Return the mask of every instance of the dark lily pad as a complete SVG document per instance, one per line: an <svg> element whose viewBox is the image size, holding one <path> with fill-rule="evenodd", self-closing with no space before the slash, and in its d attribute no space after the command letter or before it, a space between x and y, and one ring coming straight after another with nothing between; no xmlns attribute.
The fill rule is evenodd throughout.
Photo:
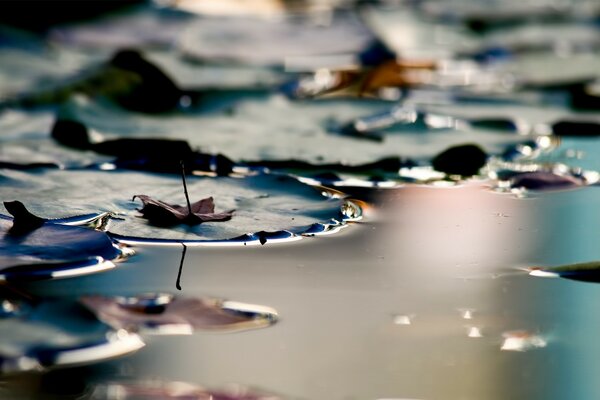
<svg viewBox="0 0 600 400"><path fill-rule="evenodd" d="M221 155L206 154L194 151L186 141L174 139L144 138L123 138L92 141L89 131L85 125L75 120L66 118L58 118L53 125L51 132L52 138L62 145L81 150L89 150L102 154L116 157L112 162L117 168L172 173L179 173L181 169L181 161L185 165L187 173L194 171L214 172L218 175L226 175L232 172L234 164L232 161Z"/></svg>
<svg viewBox="0 0 600 400"><path fill-rule="evenodd" d="M565 137L596 137L600 136L600 122L588 121L565 120L559 121L552 124L552 133L555 135Z"/></svg>
<svg viewBox="0 0 600 400"><path fill-rule="evenodd" d="M556 190L576 188L586 185L585 180L581 177L555 173L548 171L537 171L535 172L530 172L518 173L510 179L510 184L512 188L519 188L531 190Z"/></svg>
<svg viewBox="0 0 600 400"><path fill-rule="evenodd" d="M88 228L76 226L72 224L94 224L102 215L84 216L59 220L48 220L32 215L19 201L3 203L16 218L0 215L0 281L28 281L72 277L104 271L115 267L112 261L122 256L123 252L105 233Z"/></svg>
<svg viewBox="0 0 600 400"><path fill-rule="evenodd" d="M534 267L529 269L529 274L533 276L544 277L559 277L573 280L600 283L600 262L598 261L589 262L565 265L554 267Z"/></svg>
<svg viewBox="0 0 600 400"><path fill-rule="evenodd" d="M14 291L5 286L0 286L0 292L5 300L18 307L19 312L4 316L0 321L0 373L9 373L44 370L48 368L65 367L93 363L129 354L142 348L144 344L138 335L124 331L115 331L95 318L85 307L71 300L56 300L34 299L20 293L16 295Z"/></svg>
<svg viewBox="0 0 600 400"><path fill-rule="evenodd" d="M479 170L484 166L487 160L488 156L479 146L472 144L467 144L458 146L452 147L437 155L432 161L432 165L435 170L451 175L471 176L478 174Z"/></svg>
<svg viewBox="0 0 600 400"><path fill-rule="evenodd" d="M259 328L269 326L277 321L277 314L275 310L265 307L213 299L180 298L165 294L147 294L142 296L132 297L121 297L85 296L80 299L82 303L103 321L114 328L145 333L162 334L189 334L196 330L217 331L235 331Z"/></svg>

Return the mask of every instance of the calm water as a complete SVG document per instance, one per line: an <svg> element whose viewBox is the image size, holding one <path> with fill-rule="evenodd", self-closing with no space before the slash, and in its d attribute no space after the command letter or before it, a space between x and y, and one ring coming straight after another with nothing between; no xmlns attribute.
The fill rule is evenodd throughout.
<svg viewBox="0 0 600 400"><path fill-rule="evenodd" d="M549 84L598 76L598 30L586 13L598 10L593 0L563 2L572 21L563 24L550 6L552 21L523 19L520 26L505 25L484 34L469 31L460 14L507 10L505 2L458 0L450 10L443 2L405 2L414 8L389 4L332 14L328 1L314 2L303 23L245 19L226 24L204 8L202 16L187 14L149 2L129 12L76 25L52 27L46 35L34 36L0 26L0 103L22 93L39 94L41 90L82 75L110 59L117 49L133 47L166 71L182 89L202 90L201 100L179 91L177 111L158 115L130 111L120 94L82 86L75 95L34 96L40 107L34 110L0 104L0 161L7 163L49 162L73 168L31 171L0 169L0 200L21 200L35 213L49 218L118 210L124 218L112 223L113 233L154 238L230 239L251 232L288 230L298 233L319 222L332 229L317 237L244 246L189 247L181 270L182 246L135 246L136 254L110 271L76 278L23 284L21 288L45 299L75 300L84 295L131 296L150 292L171 293L192 298L216 298L270 307L279 313L276 324L242 332L203 331L184 336L143 336L147 346L134 354L84 367L0 377L0 399L137 400L148 396L126 396L118 384L149 387L184 382L217 391L235 384L275 395L258 398L249 396L235 400L432 400L593 399L600 393L599 284L530 276L526 269L600 260L598 241L600 187L594 185L567 191L520 194L494 192L485 174L455 187L408 185L371 194L363 218L336 232L343 199L326 197L293 178L267 174L248 177L188 177L193 200L214 196L218 211L236 210L231 222L165 230L152 227L137 217L140 204L129 200L136 194L147 194L167 202L184 204L179 176L82 168L114 160L110 153L96 155L99 146L87 143L86 151L65 147L49 136L56 118L75 118L89 127L91 139L162 138L187 140L192 148L211 154L222 153L238 164L292 159L337 167L370 163L385 157L408 157L424 166L449 146L474 142L496 157L510 144L534 138L483 129L432 130L416 123L390 128L382 141L356 140L332 129L391 109L399 102L368 98L295 99L286 97L281 84L300 78L291 71L320 71L314 78L323 80L323 66L344 67L375 37L407 60L433 59L440 66L421 91L411 94L406 103L442 117L522 119L534 127L567 118L598 119L598 112L575 112L541 92L510 92L511 83ZM534 159L521 159L522 164L557 163L599 172L598 138L543 138L536 143L549 145ZM514 100L501 106L491 102L456 103L448 88L464 85L474 90L470 95L506 95ZM519 52L522 35L524 46L545 48L477 64L468 54L502 45ZM114 62L98 76L112 83ZM69 325L71 315L59 314L54 323ZM389 168L383 177L397 180L396 168ZM230 400L234 397L204 396L201 400ZM156 94L155 79L150 81L147 96ZM6 255L13 251L3 236ZM0 342L11 345L17 334Z"/></svg>
<svg viewBox="0 0 600 400"><path fill-rule="evenodd" d="M525 199L494 193L476 185L457 188L407 188L391 191L382 198L383 211L332 236L306 239L293 244L269 244L256 248L189 248L182 276L182 295L224 298L274 307L280 313L280 322L266 329L232 334L201 333L182 337L154 337L143 352L81 372L66 385L76 392L86 385L125 379L183 381L217 389L231 382L261 388L290 399L460 399L593 398L600 388L597 378L600 350L597 339L600 323L594 308L600 297L599 287L589 283L531 277L518 268L533 265L553 265L593 260L600 256L595 237L600 190L592 188L543 195ZM115 270L95 276L30 285L30 289L45 295L116 294L162 291L174 292L181 251L177 248L148 248ZM57 391L50 385L68 371L30 378L38 384L21 390Z"/></svg>

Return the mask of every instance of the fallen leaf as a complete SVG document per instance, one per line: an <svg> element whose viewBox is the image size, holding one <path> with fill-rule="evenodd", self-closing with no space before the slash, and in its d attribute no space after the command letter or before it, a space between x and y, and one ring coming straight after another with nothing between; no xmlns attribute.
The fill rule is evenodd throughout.
<svg viewBox="0 0 600 400"><path fill-rule="evenodd" d="M182 223L190 225L196 225L205 222L226 221L231 219L233 210L225 212L215 213L215 207L213 197L202 199L194 203L187 206L173 205L157 200L145 195L135 195L133 199L138 198L142 201L143 207L140 211L143 217L147 219L153 224L163 226L173 225Z"/></svg>

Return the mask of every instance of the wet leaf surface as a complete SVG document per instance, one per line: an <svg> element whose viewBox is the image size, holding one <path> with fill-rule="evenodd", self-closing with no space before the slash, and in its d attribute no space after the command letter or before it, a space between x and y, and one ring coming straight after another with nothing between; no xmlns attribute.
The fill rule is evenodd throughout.
<svg viewBox="0 0 600 400"><path fill-rule="evenodd" d="M216 178L187 176L188 190L192 198L213 197L218 213L236 209L234 218L224 222L205 222L197 226L179 225L168 228L155 227L139 216L138 207L140 203L130 200L138 193L146 193L171 204L183 203L185 199L180 177L129 172L81 171L48 171L33 174L21 171L5 171L4 176L10 178L0 189L4 197L10 196L26 202L31 211L39 215L51 215L56 217L109 211L119 214L117 218L111 220L108 225L108 231L120 236L180 240L218 240L231 239L254 232L265 231L274 232L287 231L300 233L317 223L329 223L332 219L342 222L344 218L341 211L344 200L324 197L320 191L289 177L278 175L258 175L242 178L220 177ZM89 231L89 235L105 235L99 232ZM41 197L45 199L43 204L35 200ZM39 229L30 236L41 235ZM35 192L30 191L31 186L37 188ZM53 226L52 229L67 229Z"/></svg>

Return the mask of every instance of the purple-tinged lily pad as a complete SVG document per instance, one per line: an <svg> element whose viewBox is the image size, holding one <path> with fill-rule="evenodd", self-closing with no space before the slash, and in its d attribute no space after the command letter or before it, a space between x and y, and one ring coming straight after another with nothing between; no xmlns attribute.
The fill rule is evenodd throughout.
<svg viewBox="0 0 600 400"><path fill-rule="evenodd" d="M6 202L8 208L18 216L14 219L0 214L0 281L26 281L61 278L90 274L111 269L115 267L112 261L123 256L122 251L109 237L106 233L83 227L70 225L77 221L83 222L95 220L84 215L78 220L74 218L58 220L54 222L35 216L28 212L20 202Z"/></svg>
<svg viewBox="0 0 600 400"><path fill-rule="evenodd" d="M511 188L521 188L531 190L558 190L575 188L587 185L584 178L567 175L558 174L550 171L537 171L533 172L526 172L517 174L510 179Z"/></svg>
<svg viewBox="0 0 600 400"><path fill-rule="evenodd" d="M42 371L48 368L64 367L94 363L128 354L141 349L145 345L137 334L111 328L92 316L87 309L80 304L71 300L53 300L34 298L26 293L18 292L5 285L0 285L0 296L4 311L0 320L0 373L14 373L28 371Z"/></svg>
<svg viewBox="0 0 600 400"><path fill-rule="evenodd" d="M91 395L91 400L115 400L113 393L119 393L119 400L135 400L139 399L150 400L283 400L284 397L270 393L242 386L236 385L229 388L213 390L199 386L183 382L168 382L153 380L148 381L126 382L111 382L99 385L95 387Z"/></svg>
<svg viewBox="0 0 600 400"><path fill-rule="evenodd" d="M267 307L213 299L181 298L166 294L149 294L133 297L119 297L85 296L80 299L81 303L90 309L98 318L114 328L145 333L160 334L189 334L196 330L205 331L236 331L266 327L277 321L277 314L275 310Z"/></svg>

